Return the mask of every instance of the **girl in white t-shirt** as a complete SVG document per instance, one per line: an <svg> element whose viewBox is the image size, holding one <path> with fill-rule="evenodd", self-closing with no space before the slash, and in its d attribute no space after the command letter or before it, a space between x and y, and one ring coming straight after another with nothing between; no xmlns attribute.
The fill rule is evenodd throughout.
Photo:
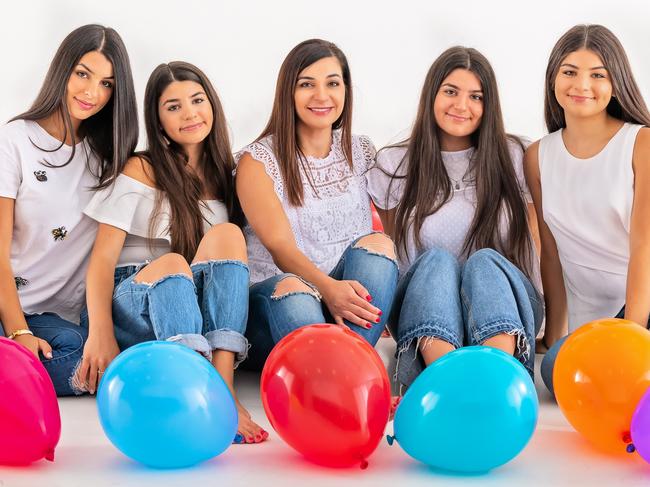
<svg viewBox="0 0 650 487"><path fill-rule="evenodd" d="M86 25L71 32L57 50L38 96L28 111L15 117L0 129L0 323L5 335L26 347L41 359L52 380L58 395L82 394L86 385L76 380L74 372L80 361L86 332L77 325L84 298L86 265L96 231L96 223L81 213L96 187L105 187L113 181L136 146L138 135L137 110L129 60L123 41L113 29L97 25Z"/></svg>
<svg viewBox="0 0 650 487"><path fill-rule="evenodd" d="M523 148L518 139L505 135L495 77L488 60L473 48L453 47L444 52L432 65L425 79L416 120L410 137L402 143L379 151L376 166L368 172L369 189L385 228L396 242L401 272L389 325L398 342L398 381L405 386L410 385L424 367L448 352L464 345L483 344L504 350L519 359L532 376L535 338L543 317L540 296L531 282L533 271L533 250L529 233L522 162Z"/></svg>
<svg viewBox="0 0 650 487"><path fill-rule="evenodd" d="M553 393L552 376L555 359L567 333L592 320L614 316L627 319L647 328L650 309L650 131L650 113L635 81L625 51L614 34L602 25L578 25L566 32L558 41L551 52L546 73L545 117L549 134L529 147L526 154L526 173L540 223L542 279L544 283L546 307L546 323L541 349L550 348L541 365L542 379Z"/></svg>
<svg viewBox="0 0 650 487"><path fill-rule="evenodd" d="M195 66L181 61L158 65L150 77L145 92L145 120L148 144L146 151L130 159L112 187L97 192L84 212L100 223L88 270L87 291L89 333L80 374L89 381L92 393L102 373L119 351L146 340L166 340L181 343L204 355L216 368L234 395L233 370L247 355L248 344L244 334L247 316L249 275L244 237L239 227L242 217L235 194L232 172L234 167L225 117L218 97L208 78ZM238 442L256 443L265 440L268 434L254 423L238 400L239 414Z"/></svg>

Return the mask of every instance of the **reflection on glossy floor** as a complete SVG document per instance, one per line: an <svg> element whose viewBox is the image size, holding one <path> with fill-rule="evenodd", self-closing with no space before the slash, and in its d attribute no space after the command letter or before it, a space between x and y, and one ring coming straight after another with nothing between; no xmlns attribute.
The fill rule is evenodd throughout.
<svg viewBox="0 0 650 487"><path fill-rule="evenodd" d="M608 485L615 486L650 485L650 465L644 463L638 455L604 456L593 450L572 430L539 380L537 386L540 402L540 414L537 429L531 441L522 453L510 463L487 474L475 476L458 476L431 470L408 457L397 444L390 447L384 440L370 460L368 470L352 469L334 470L318 467L306 462L278 438L266 420L259 397L258 388L259 376L242 372L238 377L238 389L242 401L262 425L271 432L271 439L262 445L234 445L219 457L194 468L172 471L150 470L131 461L114 448L105 437L98 422L94 397L60 399L63 429L54 464L42 461L26 468L0 468L0 487L73 486L93 487L114 486L205 486L270 485L315 487L328 485L345 486L389 486L393 487L467 485L521 486L552 485ZM383 356L390 356L390 341L384 339L378 348ZM387 432L392 433L392 423L388 424Z"/></svg>

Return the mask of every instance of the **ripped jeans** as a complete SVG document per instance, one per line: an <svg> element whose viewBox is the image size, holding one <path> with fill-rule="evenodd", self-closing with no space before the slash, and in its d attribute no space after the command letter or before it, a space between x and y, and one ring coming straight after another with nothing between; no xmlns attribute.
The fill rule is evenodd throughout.
<svg viewBox="0 0 650 487"><path fill-rule="evenodd" d="M397 336L397 378L400 384L408 388L426 366L419 351L420 342L428 337L444 340L456 348L468 345L480 345L488 339L500 334L510 334L516 337L515 356L533 377L535 338L543 320L543 303L541 297L525 275L514 265L496 251L489 249L481 249L472 254L464 264L459 263L456 257L444 250L433 248L421 255L401 278L398 284L389 324L393 336Z"/></svg>
<svg viewBox="0 0 650 487"><path fill-rule="evenodd" d="M305 325L323 323L335 323L327 307L316 289L311 292L293 292L277 297L273 295L278 283L288 277L297 277L287 273L274 276L251 286L249 295L250 307L246 335L251 345L249 357L242 366L250 370L261 370L274 345L289 333ZM383 312L379 323L372 323L370 330L360 327L345 320L346 325L374 346L380 337L385 325L385 320L390 312L397 283L398 271L396 263L392 258L355 246L362 236L351 243L343 253L339 261L329 275L336 280L356 280L364 286L372 297L372 304Z"/></svg>
<svg viewBox="0 0 650 487"><path fill-rule="evenodd" d="M47 359L40 353L40 358L53 383L57 396L65 396L78 395L85 392L74 385L73 379L82 357L84 344L87 338L87 330L64 319L53 313L48 313L33 315L25 315L25 319L29 328L35 336L48 342L52 349L52 359ZM0 334L5 337L4 330L0 322Z"/></svg>
<svg viewBox="0 0 650 487"><path fill-rule="evenodd" d="M195 350L210 359L214 350L225 350L235 353L235 366L245 359L249 345L243 334L245 329L248 309L248 295L249 273L247 265L239 261L229 260L215 260L191 265L193 280L183 274L175 274L164 277L153 283L139 283L134 281L136 274L145 265L120 267L115 270L115 284L112 309L115 337L120 350L145 341L156 340L166 340L181 343ZM82 315L82 325L88 322L85 311Z"/></svg>

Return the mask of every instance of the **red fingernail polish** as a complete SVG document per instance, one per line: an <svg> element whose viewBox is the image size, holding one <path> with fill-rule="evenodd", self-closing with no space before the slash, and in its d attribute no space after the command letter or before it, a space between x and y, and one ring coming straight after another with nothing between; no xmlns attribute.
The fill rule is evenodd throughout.
<svg viewBox="0 0 650 487"><path fill-rule="evenodd" d="M380 318L376 318L375 323L379 323L380 322Z"/></svg>
<svg viewBox="0 0 650 487"><path fill-rule="evenodd" d="M367 329L371 329L372 327L373 326L369 323L366 323L365 328Z"/></svg>
<svg viewBox="0 0 650 487"><path fill-rule="evenodd" d="M378 312L379 317L380 316L384 315L383 314L383 313L380 309Z"/></svg>
<svg viewBox="0 0 650 487"><path fill-rule="evenodd" d="M366 300L370 302L372 300L372 296L371 295L367 295L366 298Z"/></svg>

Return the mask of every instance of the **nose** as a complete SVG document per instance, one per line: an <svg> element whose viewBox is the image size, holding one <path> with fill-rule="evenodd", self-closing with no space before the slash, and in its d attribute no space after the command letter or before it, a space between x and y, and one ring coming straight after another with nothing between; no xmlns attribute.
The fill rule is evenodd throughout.
<svg viewBox="0 0 650 487"><path fill-rule="evenodd" d="M577 88L583 91L587 91L590 89L591 85L591 81L590 74L588 73L582 73L581 75L576 77L576 84Z"/></svg>
<svg viewBox="0 0 650 487"><path fill-rule="evenodd" d="M464 95L459 95L455 100L454 107L460 111L463 111L467 109L468 103L468 97Z"/></svg>
<svg viewBox="0 0 650 487"><path fill-rule="evenodd" d="M84 93L88 98L93 99L96 97L98 90L98 86L94 84L90 83L87 83L85 87Z"/></svg>
<svg viewBox="0 0 650 487"><path fill-rule="evenodd" d="M328 96L327 94L327 90L326 86L322 85L318 85L315 91L315 98L320 101L323 100L327 100Z"/></svg>
<svg viewBox="0 0 650 487"><path fill-rule="evenodd" d="M187 106L186 104L183 110L182 115L185 120L190 120L196 117L196 110L195 110L193 105L192 104L188 104Z"/></svg>

